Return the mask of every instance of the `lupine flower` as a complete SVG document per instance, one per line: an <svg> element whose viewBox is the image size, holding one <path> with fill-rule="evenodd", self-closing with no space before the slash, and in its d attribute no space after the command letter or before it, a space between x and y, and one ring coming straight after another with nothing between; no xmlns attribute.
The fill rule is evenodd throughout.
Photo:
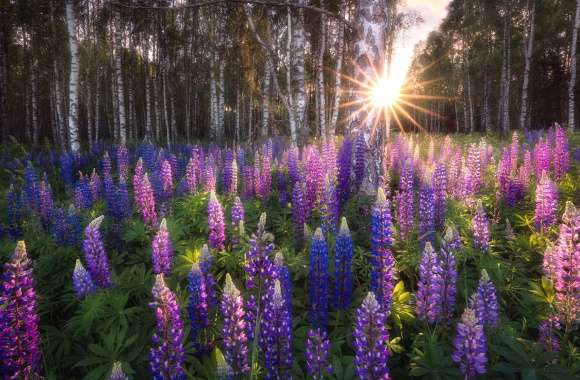
<svg viewBox="0 0 580 380"><path fill-rule="evenodd" d="M304 242L305 207L304 203L304 199L303 186L301 182L296 182L293 189L292 204L292 217L294 228L294 238L297 250L303 246Z"/></svg>
<svg viewBox="0 0 580 380"><path fill-rule="evenodd" d="M399 231L401 238L406 238L414 227L414 197L413 188L414 176L412 167L408 162L403 168L400 181L399 192L396 197L397 203L397 212Z"/></svg>
<svg viewBox="0 0 580 380"><path fill-rule="evenodd" d="M335 146L334 137L330 137L328 141L322 146L325 177L328 174L332 180L335 181L337 172L337 160Z"/></svg>
<svg viewBox="0 0 580 380"><path fill-rule="evenodd" d="M195 192L197 188L197 180L198 180L196 172L197 172L195 165L195 161L191 158L188 163L186 169L186 173L185 175L187 187L189 193L195 193Z"/></svg>
<svg viewBox="0 0 580 380"><path fill-rule="evenodd" d="M444 285L443 276L443 270L442 265L438 256L429 242L426 243L421 262L419 266L419 279L416 299L417 314L420 319L425 320L430 323L434 323L440 320L442 316L442 306Z"/></svg>
<svg viewBox="0 0 580 380"><path fill-rule="evenodd" d="M217 306L217 301L215 293L216 281L213 275L212 270L213 259L206 243L202 247L200 254L200 260L199 265L205 280L206 288L208 294L208 298L212 306Z"/></svg>
<svg viewBox="0 0 580 380"><path fill-rule="evenodd" d="M555 224L557 217L557 206L559 198L558 190L556 184L550 180L546 172L543 172L540 178L536 191L536 197L535 201L536 205L535 210L535 224L537 229L545 229Z"/></svg>
<svg viewBox="0 0 580 380"><path fill-rule="evenodd" d="M109 151L105 151L101 161L102 172L105 177L108 177L106 176L112 177L112 162L108 152Z"/></svg>
<svg viewBox="0 0 580 380"><path fill-rule="evenodd" d="M36 172L30 161L29 160L25 169L24 178L24 189L25 199L27 204L30 209L37 210L39 206L38 180Z"/></svg>
<svg viewBox="0 0 580 380"><path fill-rule="evenodd" d="M310 268L308 276L308 285L310 304L311 304L310 315L311 324L316 328L323 328L327 326L328 322L328 251L327 244L320 228L318 228L315 233L312 239L310 254Z"/></svg>
<svg viewBox="0 0 580 380"><path fill-rule="evenodd" d="M207 167L206 165L206 170L204 180L205 178L204 187L205 191L209 192L214 191L215 191L216 185L216 180L214 168L210 165L208 165Z"/></svg>
<svg viewBox="0 0 580 380"><path fill-rule="evenodd" d="M243 221L245 215L243 203L242 203L240 198L236 197L233 204L231 211L231 222L234 227L238 226L240 221Z"/></svg>
<svg viewBox="0 0 580 380"><path fill-rule="evenodd" d="M352 140L348 137L344 139L344 140L339 153L338 160L338 184L337 193L339 204L340 209L342 209L346 203L350 195L350 182L351 172L352 150Z"/></svg>
<svg viewBox="0 0 580 380"><path fill-rule="evenodd" d="M442 318L449 321L453 318L455 308L457 289L456 285L457 279L457 265L455 257L453 253L454 245L446 240L447 236L443 241L440 254L440 259L442 271L442 287L441 296Z"/></svg>
<svg viewBox="0 0 580 380"><path fill-rule="evenodd" d="M291 377L292 359L292 319L287 307L287 302L281 289L281 284L279 280L275 280L273 285L268 288L266 297L267 301L265 305L263 319L263 326L261 340L261 344L264 355L265 366L267 370L266 379L286 379Z"/></svg>
<svg viewBox="0 0 580 380"><path fill-rule="evenodd" d="M120 145L117 150L117 164L119 179L123 178L127 181L129 170L129 153L127 147L124 145Z"/></svg>
<svg viewBox="0 0 580 380"><path fill-rule="evenodd" d="M279 169L278 168L277 175L277 184L279 195L279 202L282 207L287 207L288 199L288 194L286 176L283 170Z"/></svg>
<svg viewBox="0 0 580 380"><path fill-rule="evenodd" d="M355 161L354 165L355 165L354 171L355 175L355 185L358 189L361 186L364 178L365 159L366 149L366 145L364 135L361 133L359 133L356 138L355 143L355 148L354 157Z"/></svg>
<svg viewBox="0 0 580 380"><path fill-rule="evenodd" d="M129 379L125 374L122 368L122 364L117 361L113 363L112 371L108 379L109 380L129 380Z"/></svg>
<svg viewBox="0 0 580 380"><path fill-rule="evenodd" d="M52 233L54 238L58 245L74 247L79 247L82 240L82 235L81 218L72 204L68 210L61 208L56 208L54 212L54 222L52 226Z"/></svg>
<svg viewBox="0 0 580 380"><path fill-rule="evenodd" d="M67 152L63 152L60 157L59 162L60 170L60 174L63 180L63 181L67 188L71 188L74 183L74 178L75 166L74 159L73 155Z"/></svg>
<svg viewBox="0 0 580 380"><path fill-rule="evenodd" d="M486 338L483 329L483 327L472 309L466 308L462 316L461 322L457 324L457 334L453 342L454 350L452 357L453 361L459 365L461 373L465 375L465 379L471 379L486 372L487 358Z"/></svg>
<svg viewBox="0 0 580 380"><path fill-rule="evenodd" d="M257 231L252 237L250 241L250 250L246 253L247 264L244 268L247 274L246 281L246 287L250 293L247 304L247 318L248 336L251 341L254 337L254 333L259 317L263 311L264 299L265 294L264 290L272 286L277 276L276 268L270 256L273 249L273 245L267 242L265 229L266 219L266 214L262 213L258 225Z"/></svg>
<svg viewBox="0 0 580 380"><path fill-rule="evenodd" d="M309 329L307 334L306 349L305 355L306 357L306 367L308 375L314 380L323 380L325 376L332 373L332 366L330 363L329 356L330 342L327 334L323 329L317 328L319 329Z"/></svg>
<svg viewBox="0 0 580 380"><path fill-rule="evenodd" d="M254 176L253 169L251 166L247 165L245 167L244 165L243 176L243 194L244 198L248 199L252 197L255 193L254 182Z"/></svg>
<svg viewBox="0 0 580 380"><path fill-rule="evenodd" d="M10 187L6 195L8 226L8 231L12 239L16 239L22 236L22 224L23 214L21 198L20 194L15 189L14 185L10 183Z"/></svg>
<svg viewBox="0 0 580 380"><path fill-rule="evenodd" d="M557 244L547 249L544 255L544 274L553 281L556 297L556 305L560 318L567 328L578 320L580 313L580 303L578 299L580 292L580 274L577 269L580 268L580 244L579 240L580 232L580 214L571 202L567 202L560 227L559 238Z"/></svg>
<svg viewBox="0 0 580 380"><path fill-rule="evenodd" d="M256 165L261 164L256 169L259 174L254 178L259 180L255 189L257 196L261 199L266 199L271 192L272 175L271 172L271 154L263 154L260 160L256 160Z"/></svg>
<svg viewBox="0 0 580 380"><path fill-rule="evenodd" d="M554 176L556 180L561 180L570 167L570 152L565 130L558 124L556 124L555 129L555 137L553 153L553 158Z"/></svg>
<svg viewBox="0 0 580 380"><path fill-rule="evenodd" d="M367 296L357 311L357 318L353 335L355 354L355 360L356 372L361 380L373 380L377 379L390 380L389 369L387 363L389 356L388 344L389 340L389 334L386 327L387 317L383 308L377 301L373 292L369 292Z"/></svg>
<svg viewBox="0 0 580 380"><path fill-rule="evenodd" d="M557 334L561 329L561 325L558 316L554 314L550 316L541 322L538 328L539 334L539 341L542 343L546 350L550 351L559 352L561 347L560 343L560 339Z"/></svg>
<svg viewBox="0 0 580 380"><path fill-rule="evenodd" d="M197 343L200 332L209 326L209 297L204 276L198 263L193 263L192 267L188 275L188 285L187 289L189 293L189 298L188 311L191 324L191 334L193 342Z"/></svg>
<svg viewBox="0 0 580 380"><path fill-rule="evenodd" d="M550 173L551 161L551 152L549 143L547 139L541 138L534 147L533 152L534 169L535 169L536 178L541 178L543 172Z"/></svg>
<svg viewBox="0 0 580 380"><path fill-rule="evenodd" d="M133 187L135 204L139 212L141 212L143 207L142 203L143 199L143 181L145 173L143 165L143 159L139 158L135 167L133 179Z"/></svg>
<svg viewBox="0 0 580 380"><path fill-rule="evenodd" d="M533 171L533 167L531 154L530 150L526 150L523 155L523 162L518 171L518 178L520 182L524 187L528 187L530 183L530 179L532 175Z"/></svg>
<svg viewBox="0 0 580 380"><path fill-rule="evenodd" d="M441 163L437 165L437 166L433 174L432 179L433 188L434 194L434 210L435 226L440 232L443 228L445 223L447 208L446 200L447 190L447 171L445 166Z"/></svg>
<svg viewBox="0 0 580 380"><path fill-rule="evenodd" d="M208 214L209 236L209 246L214 249L223 250L225 241L225 232L224 217L222 207L214 191L211 191L209 200L208 205Z"/></svg>
<svg viewBox="0 0 580 380"><path fill-rule="evenodd" d="M100 226L104 217L101 216L94 219L85 229L85 239L83 245L84 257L87 264L87 268L95 284L100 287L108 287L112 285L111 275L109 269L109 264L100 231Z"/></svg>
<svg viewBox="0 0 580 380"><path fill-rule="evenodd" d="M322 228L324 233L335 233L336 231L338 220L338 205L336 195L335 186L333 181L330 175L326 175L325 186L323 201L321 209L322 217Z"/></svg>
<svg viewBox="0 0 580 380"><path fill-rule="evenodd" d="M118 209L117 214L119 219L125 219L132 215L132 211L127 184L125 178L120 178L117 189L117 205Z"/></svg>
<svg viewBox="0 0 580 380"><path fill-rule="evenodd" d="M0 355L2 359L1 372L4 379L29 379L40 378L41 372L41 363L39 321L37 310L36 295L31 262L28 257L24 241L19 241L11 258L4 266L0 291L0 304L2 308L0 312Z"/></svg>
<svg viewBox="0 0 580 380"><path fill-rule="evenodd" d="M78 298L83 298L89 294L97 290L97 288L94 284L90 275L88 271L85 269L80 260L77 259L75 265L72 278L73 282L73 286L75 293Z"/></svg>
<svg viewBox="0 0 580 380"><path fill-rule="evenodd" d="M221 309L223 320L223 325L222 332L224 348L224 355L228 364L231 366L233 375L238 376L245 374L249 371L248 356L248 338L246 334L246 325L245 318L244 303L239 291L234 284L229 273L226 276Z"/></svg>
<svg viewBox="0 0 580 380"><path fill-rule="evenodd" d="M162 219L159 229L152 242L152 251L153 273L158 274L162 273L168 276L171 274L171 270L173 254L173 248L167 227L166 219Z"/></svg>
<svg viewBox="0 0 580 380"><path fill-rule="evenodd" d="M223 173L223 177L224 187L225 192L230 194L237 192L238 176L238 167L235 159L231 151L227 151L226 155Z"/></svg>
<svg viewBox="0 0 580 380"><path fill-rule="evenodd" d="M284 263L284 258L281 251L278 251L275 256L274 262L274 266L276 273L274 277L278 279L280 283L284 299L289 313L291 314L292 310L292 286L291 275L288 267Z"/></svg>
<svg viewBox="0 0 580 380"><path fill-rule="evenodd" d="M489 249L490 241L490 226L489 221L481 201L479 201L476 210L475 214L472 220L474 247L486 253Z"/></svg>
<svg viewBox="0 0 580 380"><path fill-rule="evenodd" d="M424 246L427 241L434 245L435 223L435 203L433 188L429 183L424 183L421 188L419 200L419 239L423 246Z"/></svg>
<svg viewBox="0 0 580 380"><path fill-rule="evenodd" d="M157 224L157 215L155 199L153 189L149 180L148 174L146 173L143 178L141 188L140 201L138 202L141 206L141 212L143 219L144 223L151 228Z"/></svg>
<svg viewBox="0 0 580 380"><path fill-rule="evenodd" d="M476 291L470 300L470 308L473 309L481 325L493 328L497 327L499 320L499 308L495 286L494 286L489 277L486 270L482 270L481 277Z"/></svg>
<svg viewBox="0 0 580 380"><path fill-rule="evenodd" d="M390 205L383 192L382 188L379 188L376 201L371 213L371 289L375 294L378 302L384 309L385 313L389 314L391 306L392 294L395 282L395 261L391 250L392 242L392 223Z"/></svg>
<svg viewBox="0 0 580 380"><path fill-rule="evenodd" d="M163 199L167 200L171 197L173 190L173 176L171 164L167 160L163 160L161 164L160 174L163 193Z"/></svg>
<svg viewBox="0 0 580 380"><path fill-rule="evenodd" d="M305 186L304 195L305 215L306 221L310 219L311 212L320 201L322 197L324 185L323 168L319 152L316 150L310 153L307 160L305 174Z"/></svg>
<svg viewBox="0 0 580 380"><path fill-rule="evenodd" d="M298 148L294 146L289 149L288 156L288 173L291 185L294 186L296 182L300 180L300 173L298 165Z"/></svg>
<svg viewBox="0 0 580 380"><path fill-rule="evenodd" d="M100 197L102 193L102 182L100 177L96 171L96 169L93 169L90 179L90 183L89 184L91 191L92 199L93 203L97 201Z"/></svg>
<svg viewBox="0 0 580 380"><path fill-rule="evenodd" d="M156 274L155 283L152 290L153 301L149 306L155 311L156 325L152 340L152 345L149 356L152 377L156 380L184 380L186 376L184 367L185 355L183 347L184 335L183 324L180 313L180 309L175 295L167 286L164 280L163 274Z"/></svg>
<svg viewBox="0 0 580 380"><path fill-rule="evenodd" d="M335 308L342 310L347 310L350 306L352 296L353 286L352 260L353 256L353 243L349 228L345 217L342 217L341 226L336 239L335 250Z"/></svg>
<svg viewBox="0 0 580 380"><path fill-rule="evenodd" d="M79 180L76 184L74 192L74 203L76 208L87 210L92 207L92 194L90 186L85 176L81 172Z"/></svg>
<svg viewBox="0 0 580 380"><path fill-rule="evenodd" d="M45 230L49 231L48 230L52 222L54 203L52 191L46 175L45 173L45 177L39 186L39 213L42 224Z"/></svg>

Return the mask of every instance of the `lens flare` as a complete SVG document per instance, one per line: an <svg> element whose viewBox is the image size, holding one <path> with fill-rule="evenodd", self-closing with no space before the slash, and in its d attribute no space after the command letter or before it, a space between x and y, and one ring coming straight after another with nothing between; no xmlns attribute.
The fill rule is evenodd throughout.
<svg viewBox="0 0 580 380"><path fill-rule="evenodd" d="M380 108L386 108L391 106L398 100L400 93L400 87L394 82L392 78L382 78L376 82L372 92L372 101L375 107Z"/></svg>

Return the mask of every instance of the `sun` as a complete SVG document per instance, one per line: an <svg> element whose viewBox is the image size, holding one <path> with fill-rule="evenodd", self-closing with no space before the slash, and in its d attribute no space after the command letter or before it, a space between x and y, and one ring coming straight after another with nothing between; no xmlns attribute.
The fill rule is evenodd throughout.
<svg viewBox="0 0 580 380"><path fill-rule="evenodd" d="M371 96L374 107L379 108L386 108L390 107L396 103L399 98L400 94L400 86L396 84L392 78L380 78L374 85Z"/></svg>

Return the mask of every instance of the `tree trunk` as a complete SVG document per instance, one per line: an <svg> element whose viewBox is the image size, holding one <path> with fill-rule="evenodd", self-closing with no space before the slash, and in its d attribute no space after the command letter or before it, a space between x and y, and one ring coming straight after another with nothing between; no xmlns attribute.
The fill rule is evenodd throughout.
<svg viewBox="0 0 580 380"><path fill-rule="evenodd" d="M38 84L37 86L38 74L37 63L35 58L31 56L32 62L30 83L31 109L32 133L33 144L37 147L39 142L40 136L40 127L38 117Z"/></svg>
<svg viewBox="0 0 580 380"><path fill-rule="evenodd" d="M116 90L116 101L118 105L119 133L119 137L121 145L125 145L127 140L126 117L125 101L124 96L124 89L122 69L122 55L121 32L121 16L117 9L115 13L115 18L117 22L115 26L114 36L115 40L114 59L114 70Z"/></svg>
<svg viewBox="0 0 580 380"><path fill-rule="evenodd" d="M528 106L529 80L531 68L531 62L533 54L533 49L535 29L535 0L530 0L533 2L532 7L529 11L529 17L528 38L527 45L524 50L525 65L522 89L521 107L520 116L520 129L523 130L529 126L529 113Z"/></svg>
<svg viewBox="0 0 580 380"><path fill-rule="evenodd" d="M88 79L85 85L86 87L86 104L87 126L87 135L89 144L89 148L93 143L93 115L92 90ZM87 74L87 78L89 77Z"/></svg>
<svg viewBox="0 0 580 380"><path fill-rule="evenodd" d="M224 76L225 68L225 62L223 58L220 53L219 58L220 62L218 68L218 83L217 87L218 93L218 104L217 112L218 110L217 137L217 141L221 143L223 139L225 131L225 80Z"/></svg>
<svg viewBox="0 0 580 380"><path fill-rule="evenodd" d="M568 87L568 110L569 108L568 121L570 130L574 133L576 124L575 115L575 94L577 70L577 60L576 53L577 55L578 32L580 28L580 0L576 0L576 7L574 27L572 35L571 51L570 56L570 79Z"/></svg>
<svg viewBox="0 0 580 380"><path fill-rule="evenodd" d="M509 133L510 129L510 93L511 71L511 30L510 32L511 24L508 20L509 14L505 18L506 38L505 42L506 42L505 72L504 91L504 103L502 107L503 116L502 117L502 132L505 134Z"/></svg>
<svg viewBox="0 0 580 380"><path fill-rule="evenodd" d="M73 5L73 0L66 0L65 3L66 18L68 34L70 58L69 92L69 111L68 124L69 146L71 151L76 152L80 151L80 144L78 130L78 87L79 65L79 61L78 44L76 32L76 25L77 23L75 11Z"/></svg>
<svg viewBox="0 0 580 380"><path fill-rule="evenodd" d="M260 136L263 138L267 137L269 127L270 113L270 89L271 85L270 82L272 74L272 67L271 63L268 59L265 64L264 70L264 74L262 94L262 116Z"/></svg>
<svg viewBox="0 0 580 380"><path fill-rule="evenodd" d="M324 142L328 137L328 133L326 121L326 110L324 78L324 55L326 48L326 17L321 13L321 19L320 42L317 66L318 76L317 90L318 96L318 102L319 110L318 108L320 128L320 134ZM323 7L322 3L320 7Z"/></svg>
<svg viewBox="0 0 580 380"><path fill-rule="evenodd" d="M217 95L217 87L215 75L215 53L212 53L210 59L210 116L210 140L215 141L217 138L217 123L218 102Z"/></svg>
<svg viewBox="0 0 580 380"><path fill-rule="evenodd" d="M236 144L239 144L240 140L240 131L241 111L241 107L240 105L241 101L240 90L238 87L236 94L235 118L235 134L234 132L235 140Z"/></svg>
<svg viewBox="0 0 580 380"><path fill-rule="evenodd" d="M334 95L334 103L332 109L332 113L330 119L330 131L329 131L332 135L336 134L337 125L342 92L341 88L342 80L342 68L344 52L344 24L339 21L337 43L337 49L336 47L337 54L335 70Z"/></svg>
<svg viewBox="0 0 580 380"><path fill-rule="evenodd" d="M94 134L94 141L98 141L100 137L100 125L101 121L100 114L100 86L99 67L97 67L95 71L96 84L95 97L95 114L94 121L95 125Z"/></svg>
<svg viewBox="0 0 580 380"><path fill-rule="evenodd" d="M148 141L151 137L152 130L151 125L151 120L152 116L151 109L151 96L152 98L151 89L151 79L149 73L149 62L145 59L145 113L144 117L145 125L145 140Z"/></svg>
<svg viewBox="0 0 580 380"><path fill-rule="evenodd" d="M7 23L4 25L0 25L0 139L4 141L8 128L8 121L7 117L8 113L7 106L7 93L8 89L7 84L8 84L7 77L7 56L6 52L7 46L7 38L5 28L7 28L8 21L5 14L7 5L3 4L0 9L0 20Z"/></svg>
<svg viewBox="0 0 580 380"><path fill-rule="evenodd" d="M163 113L164 125L166 133L166 142L169 147L171 142L170 131L170 123L168 110L167 89L167 76L164 68L162 74L162 86L163 108Z"/></svg>
<svg viewBox="0 0 580 380"><path fill-rule="evenodd" d="M306 102L305 79L305 42L304 19L304 14L303 9L295 9L294 12L292 44L291 63L293 72L292 77L294 84L294 96L290 93L287 95L293 97L295 104L295 113L296 119L290 122L295 122L298 133L304 137L308 136L308 132L306 124ZM306 0L297 0L298 5L306 5Z"/></svg>

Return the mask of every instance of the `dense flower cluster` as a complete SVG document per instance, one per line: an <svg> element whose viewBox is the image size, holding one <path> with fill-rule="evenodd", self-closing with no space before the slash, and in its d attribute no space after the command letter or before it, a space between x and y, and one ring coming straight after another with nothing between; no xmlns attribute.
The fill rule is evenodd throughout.
<svg viewBox="0 0 580 380"><path fill-rule="evenodd" d="M297 248L301 248L304 243L304 224L306 220L305 215L304 194L303 190L303 186L301 182L297 182L294 186L292 198L292 217L294 229L294 235L295 243Z"/></svg>
<svg viewBox="0 0 580 380"><path fill-rule="evenodd" d="M443 310L442 309L444 295L443 292L445 288L443 267L438 256L429 242L427 242L424 250L423 257L419 266L419 277L418 288L416 296L416 300L417 314L420 319L425 320L430 323L434 323L441 319Z"/></svg>
<svg viewBox="0 0 580 380"><path fill-rule="evenodd" d="M152 241L152 253L153 273L158 274L162 273L169 277L171 270L173 255L173 248L167 227L166 219L163 219L160 224L159 229Z"/></svg>
<svg viewBox="0 0 580 380"><path fill-rule="evenodd" d="M209 237L209 247L220 250L224 249L225 237L225 226L223 210L221 205L214 191L211 191L208 204L208 215Z"/></svg>
<svg viewBox="0 0 580 380"><path fill-rule="evenodd" d="M151 184L149 180L148 174L145 174L141 183L141 189L139 193L140 198L138 202L136 203L140 205L140 211L143 217L143 221L148 227L153 228L157 223L157 215L155 197Z"/></svg>
<svg viewBox="0 0 580 380"><path fill-rule="evenodd" d="M204 276L198 263L194 263L188 275L188 285L187 289L189 293L189 298L188 311L191 324L191 336L193 342L197 343L200 332L209 326L209 296Z"/></svg>
<svg viewBox="0 0 580 380"><path fill-rule="evenodd" d="M350 185L352 154L352 141L350 138L346 137L343 142L339 152L338 158L337 195L340 209L342 209L350 196Z"/></svg>
<svg viewBox="0 0 580 380"><path fill-rule="evenodd" d="M320 228L318 228L315 233L312 239L310 254L310 270L308 276L308 285L310 305L310 320L312 325L316 328L325 328L328 323L328 249L327 244Z"/></svg>
<svg viewBox="0 0 580 380"><path fill-rule="evenodd" d="M238 168L237 163L231 151L226 151L225 162L223 170L223 180L224 188L225 192L229 194L237 192L238 178Z"/></svg>
<svg viewBox="0 0 580 380"><path fill-rule="evenodd" d="M375 293L377 301L384 309L387 314L391 311L392 293L395 282L395 261L391 250L392 242L392 222L391 217L390 204L386 198L383 189L379 188L374 206L371 213L371 284L371 290Z"/></svg>
<svg viewBox="0 0 580 380"><path fill-rule="evenodd" d="M407 162L402 169L399 188L399 192L396 197L397 205L397 214L399 230L399 233L402 239L405 239L410 233L414 226L414 173L413 168L410 162Z"/></svg>
<svg viewBox="0 0 580 380"><path fill-rule="evenodd" d="M226 277L221 307L221 311L223 319L223 326L222 330L225 360L231 368L234 376L243 375L249 371L248 356L248 338L246 334L246 325L245 318L244 303L239 291L234 284L229 274Z"/></svg>
<svg viewBox="0 0 580 380"><path fill-rule="evenodd" d="M88 271L95 284L100 287L107 287L112 286L112 281L109 266L108 258L104 248L104 243L100 231L100 226L104 217L100 216L91 221L85 229L85 239L83 243L83 248L84 256Z"/></svg>
<svg viewBox="0 0 580 380"><path fill-rule="evenodd" d="M486 338L483 329L483 327L472 309L468 308L463 313L461 321L457 326L457 334L453 342L454 350L452 357L453 361L459 365L461 373L468 379L473 378L486 372L487 358Z"/></svg>
<svg viewBox="0 0 580 380"><path fill-rule="evenodd" d="M447 206L446 202L448 182L447 177L447 168L441 163L437 165L432 177L432 182L434 194L434 212L435 226L440 232L443 228L445 223L447 211Z"/></svg>
<svg viewBox="0 0 580 380"><path fill-rule="evenodd" d="M114 362L113 365L111 373L108 379L109 380L129 380L129 379L124 372L122 368L122 364L119 362Z"/></svg>
<svg viewBox="0 0 580 380"><path fill-rule="evenodd" d="M470 300L470 308L474 311L480 325L492 328L497 327L499 320L499 306L495 287L491 281L486 271L482 269L481 277L476 291L472 296Z"/></svg>
<svg viewBox="0 0 580 380"><path fill-rule="evenodd" d="M561 324L559 319L557 315L551 315L541 322L538 328L539 334L539 340L544 346L546 350L556 352L560 351L560 338L558 337L558 333L561 329Z"/></svg>
<svg viewBox="0 0 580 380"><path fill-rule="evenodd" d="M343 216L339 232L336 238L335 251L335 289L334 300L336 309L346 310L350 307L353 289L353 273L352 269L353 249L353 244L350 232L346 219Z"/></svg>
<svg viewBox="0 0 580 380"><path fill-rule="evenodd" d="M166 285L164 279L163 274L157 274L152 291L153 301L150 305L155 312L156 327L152 340L152 345L149 356L152 377L156 380L184 380L186 376L184 365L185 355L183 347L184 335L183 323L181 318L179 306L175 295Z"/></svg>
<svg viewBox="0 0 580 380"><path fill-rule="evenodd" d="M324 233L335 233L336 231L338 220L338 203L336 194L335 185L330 174L327 174L325 181L325 186L321 208L322 220L322 228Z"/></svg>
<svg viewBox="0 0 580 380"><path fill-rule="evenodd" d="M309 329L307 335L306 346L306 350L305 354L306 358L306 369L309 376L314 380L323 380L326 376L332 372L332 367L330 363L329 356L330 342L327 333L321 329Z"/></svg>
<svg viewBox="0 0 580 380"><path fill-rule="evenodd" d="M550 180L546 172L543 171L536 189L535 208L535 224L537 229L544 229L550 227L556 223L557 204L559 199L559 193L556 184Z"/></svg>
<svg viewBox="0 0 580 380"><path fill-rule="evenodd" d="M474 217L472 221L474 247L484 252L488 252L490 245L490 224L487 215L483 206L481 202L478 202Z"/></svg>
<svg viewBox="0 0 580 380"><path fill-rule="evenodd" d="M28 257L24 241L19 241L11 258L4 266L0 291L0 303L2 307L0 311L0 356L2 360L0 366L0 373L4 379L16 380L40 378L41 372L41 360L39 322L34 281L31 262Z"/></svg>
<svg viewBox="0 0 580 380"><path fill-rule="evenodd" d="M120 145L117 150L117 165L119 178L127 180L129 171L129 153L127 147L124 145Z"/></svg>
<svg viewBox="0 0 580 380"><path fill-rule="evenodd" d="M432 186L428 183L424 183L421 188L419 199L419 239L423 247L427 241L434 245L435 233L435 198Z"/></svg>
<svg viewBox="0 0 580 380"><path fill-rule="evenodd" d="M354 165L355 181L354 185L358 188L362 185L364 177L365 166L366 144L364 135L360 132L355 139Z"/></svg>
<svg viewBox="0 0 580 380"><path fill-rule="evenodd" d="M73 282L73 286L75 293L78 298L83 298L97 289L97 287L95 286L89 273L84 267L79 259L77 258L72 278Z"/></svg>
<svg viewBox="0 0 580 380"><path fill-rule="evenodd" d="M355 354L355 360L356 372L361 380L373 380L377 379L386 380L390 380L389 369L387 363L389 356L388 344L389 340L389 335L386 325L386 315L382 308L377 301L373 293L370 291L357 311L356 323L353 335Z"/></svg>

